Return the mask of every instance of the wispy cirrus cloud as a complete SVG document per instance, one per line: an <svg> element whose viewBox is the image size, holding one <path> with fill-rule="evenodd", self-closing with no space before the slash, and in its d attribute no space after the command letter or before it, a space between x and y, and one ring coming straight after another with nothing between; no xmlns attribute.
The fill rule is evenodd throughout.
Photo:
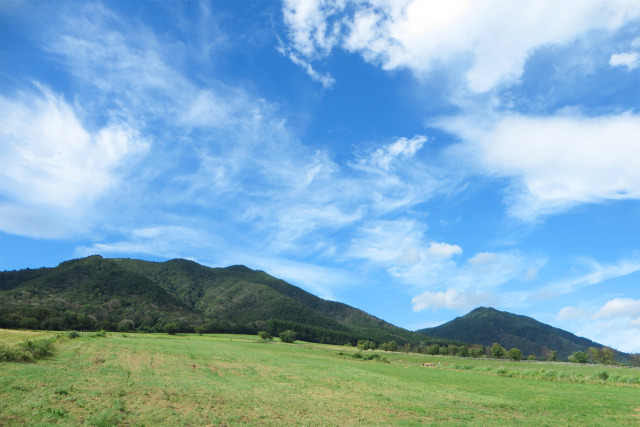
<svg viewBox="0 0 640 427"><path fill-rule="evenodd" d="M574 277L556 281L541 289L539 293L548 297L571 293L584 287L597 285L611 279L622 277L640 272L640 258L636 253L630 257L620 260L616 263L601 263L592 259L584 258L579 261L583 269L587 271Z"/></svg>
<svg viewBox="0 0 640 427"><path fill-rule="evenodd" d="M90 130L80 120L73 107L60 96L40 85L36 90L22 93L14 97L0 97L0 153L5 162L0 174L0 193L4 198L0 226L5 231L33 237L57 237L85 230L89 223L85 218L89 216L97 200L118 186L132 161L148 151L149 145L137 132L125 123L114 122L106 127Z"/></svg>

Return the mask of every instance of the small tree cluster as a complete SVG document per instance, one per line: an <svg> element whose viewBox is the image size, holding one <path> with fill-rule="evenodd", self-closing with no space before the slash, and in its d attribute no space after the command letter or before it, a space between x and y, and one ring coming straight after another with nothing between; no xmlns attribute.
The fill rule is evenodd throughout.
<svg viewBox="0 0 640 427"><path fill-rule="evenodd" d="M587 363L588 359L588 355L586 352L580 351L575 351L577 352L574 352L568 357L568 361L574 363Z"/></svg>
<svg viewBox="0 0 640 427"><path fill-rule="evenodd" d="M357 348L360 350L374 350L378 347L376 342L368 340L358 340L357 344Z"/></svg>
<svg viewBox="0 0 640 427"><path fill-rule="evenodd" d="M292 330L286 330L281 332L280 331L279 337L282 342L289 343L294 343L296 339L296 333Z"/></svg>
<svg viewBox="0 0 640 427"><path fill-rule="evenodd" d="M386 343L384 343L380 345L380 349L386 351L397 351L398 347L397 342L394 340L393 340Z"/></svg>
<svg viewBox="0 0 640 427"><path fill-rule="evenodd" d="M273 338L271 334L269 332L265 331L262 331L258 332L258 335L263 342L266 342L268 339L269 341L273 340Z"/></svg>

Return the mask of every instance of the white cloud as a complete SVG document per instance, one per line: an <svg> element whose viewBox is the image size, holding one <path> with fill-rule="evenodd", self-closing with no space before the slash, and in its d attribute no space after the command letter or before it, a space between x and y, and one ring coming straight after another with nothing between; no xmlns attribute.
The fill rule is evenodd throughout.
<svg viewBox="0 0 640 427"><path fill-rule="evenodd" d="M419 312L428 309L434 309L445 308L460 311L464 311L484 305L494 305L497 299L494 295L484 292L477 292L467 291L459 292L454 289L449 289L443 292L424 292L412 298L413 312Z"/></svg>
<svg viewBox="0 0 640 427"><path fill-rule="evenodd" d="M47 89L40 88L40 93L23 94L15 98L0 97L0 155L5 163L0 171L0 193L7 200L1 224L3 231L37 237L49 237L71 233L74 225L63 225L62 217L75 218L70 222L77 221L84 216L96 200L119 183L121 170L132 154L145 152L149 145L140 139L136 131L123 124L113 124L92 132L83 126L73 109L64 100ZM23 225L18 222L16 212L21 212ZM43 220L42 215L49 216L50 220Z"/></svg>
<svg viewBox="0 0 640 427"><path fill-rule="evenodd" d="M439 243L435 242L429 246L428 250L429 254L439 258L448 259L455 255L460 255L462 252L462 248L457 245L453 245L442 242Z"/></svg>
<svg viewBox="0 0 640 427"><path fill-rule="evenodd" d="M581 203L591 203L609 200L640 199L640 115L625 113L593 118L574 116L531 117L519 115L508 115L494 121L468 117L448 120L442 124L444 128L460 135L464 142L452 150L482 171L495 176L510 177L513 183L508 201L510 215L525 221L533 221L544 215L561 212Z"/></svg>
<svg viewBox="0 0 640 427"><path fill-rule="evenodd" d="M603 319L614 318L628 318L640 320L640 300L635 300L631 298L616 298L609 301L603 306L602 306L594 316L594 318L598 319L605 318Z"/></svg>
<svg viewBox="0 0 640 427"><path fill-rule="evenodd" d="M627 69L627 71L631 71L639 67L640 67L640 53L636 52L624 52L626 53L612 54L609 61L609 65L613 67L623 67Z"/></svg>
<svg viewBox="0 0 640 427"><path fill-rule="evenodd" d="M622 277L639 272L640 270L640 258L636 255L630 258L621 260L617 263L613 264L603 264L591 259L583 259L582 262L590 271L573 278L557 281L552 283L540 290L539 294L544 294L552 296L560 294L567 294L583 287L596 285L615 278Z"/></svg>
<svg viewBox="0 0 640 427"><path fill-rule="evenodd" d="M185 258L199 260L208 253L216 250L220 241L216 236L202 229L171 225L164 225L135 229L125 232L125 239L115 243L97 243L89 247L78 247L75 252L79 256L87 256L93 254L100 254L104 255L111 254L140 254L151 255L164 258Z"/></svg>
<svg viewBox="0 0 640 427"><path fill-rule="evenodd" d="M299 66L304 69L311 79L322 84L325 89L332 87L335 83L335 79L328 73L323 74L314 69L310 62L302 58L298 55L291 49L285 48L281 42L277 49L280 54L287 57L295 64Z"/></svg>
<svg viewBox="0 0 640 427"><path fill-rule="evenodd" d="M571 331L580 336L585 336L594 341L628 353L640 353L640 300L635 300L631 298L613 298L600 307L595 306L578 308L569 306L561 309L557 317L562 323L563 328Z"/></svg>
<svg viewBox="0 0 640 427"><path fill-rule="evenodd" d="M574 307L568 306L562 308L557 316L558 320L562 320L569 319L573 320L581 318L585 316L584 310Z"/></svg>
<svg viewBox="0 0 640 427"><path fill-rule="evenodd" d="M407 159L413 157L422 147L427 141L426 137L421 135L417 135L410 139L408 139L403 137L390 144L378 149L371 154L370 158L366 159L365 162L386 171L390 170L396 163L400 159Z"/></svg>
<svg viewBox="0 0 640 427"><path fill-rule="evenodd" d="M293 47L302 55L311 59L327 55L337 46L361 54L366 61L380 65L385 69L408 68L421 77L436 68L444 66L456 68L459 73L464 73L469 88L476 92L485 92L503 83L514 83L520 78L529 55L542 46L566 44L585 34L599 30L614 30L640 15L640 6L634 1L574 0L560 7L557 2L534 0L516 3L506 0L494 0L487 2L476 2L465 0L453 0L446 2L436 2L425 0L408 0L388 2L372 1L288 0L283 7L285 22L289 29L289 39Z"/></svg>

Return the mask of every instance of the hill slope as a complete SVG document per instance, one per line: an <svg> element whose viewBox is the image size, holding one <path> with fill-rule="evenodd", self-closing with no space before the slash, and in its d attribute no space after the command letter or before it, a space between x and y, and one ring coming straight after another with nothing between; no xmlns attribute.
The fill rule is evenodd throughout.
<svg viewBox="0 0 640 427"><path fill-rule="evenodd" d="M571 333L540 322L529 317L496 310L492 308L480 307L465 315L437 327L421 329L416 332L431 336L445 338L489 346L496 342L508 349L515 347L521 349L524 355L533 354L541 357L546 349L558 351L559 358L564 360L575 351L584 351L591 347L599 348L603 346L585 338L579 337Z"/></svg>
<svg viewBox="0 0 640 427"><path fill-rule="evenodd" d="M348 305L324 300L286 282L259 271L240 266L221 268L209 268L191 261L177 259L161 263L129 259L104 259L98 255L65 262L54 268L0 272L0 327L14 327L58 329L162 330L167 323L178 323L182 331L231 332L254 333L260 330L267 330L275 334L284 329L295 329L300 339L332 343L354 342L361 338L384 343L391 340L416 344L420 341L429 341L424 336L395 326Z"/></svg>

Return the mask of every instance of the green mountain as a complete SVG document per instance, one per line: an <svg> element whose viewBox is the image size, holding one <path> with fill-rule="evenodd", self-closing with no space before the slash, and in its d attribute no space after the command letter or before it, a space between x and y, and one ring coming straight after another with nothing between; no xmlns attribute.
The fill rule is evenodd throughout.
<svg viewBox="0 0 640 427"><path fill-rule="evenodd" d="M436 327L415 331L430 336L444 338L489 346L496 342L507 349L518 348L526 355L533 354L537 356L545 356L546 351L557 350L559 359L564 360L575 351L585 351L590 347L601 348L603 345L543 323L529 317L496 310L492 308L480 307L463 316ZM623 360L627 356L623 353L619 353Z"/></svg>
<svg viewBox="0 0 640 427"><path fill-rule="evenodd" d="M191 261L176 259L160 263L129 259L106 259L96 255L90 257L63 262L58 267L0 272L0 327L17 327L59 330L72 329L87 329L162 331L167 323L177 324L180 331L252 333L265 329L276 336L280 330L294 329L299 339L318 342L343 343L366 339L380 343L395 340L399 343L447 343L443 339L430 340L423 335L400 328L345 304L324 300L284 281L273 277L262 271L252 270L243 266L233 266L225 268L209 268Z"/></svg>

